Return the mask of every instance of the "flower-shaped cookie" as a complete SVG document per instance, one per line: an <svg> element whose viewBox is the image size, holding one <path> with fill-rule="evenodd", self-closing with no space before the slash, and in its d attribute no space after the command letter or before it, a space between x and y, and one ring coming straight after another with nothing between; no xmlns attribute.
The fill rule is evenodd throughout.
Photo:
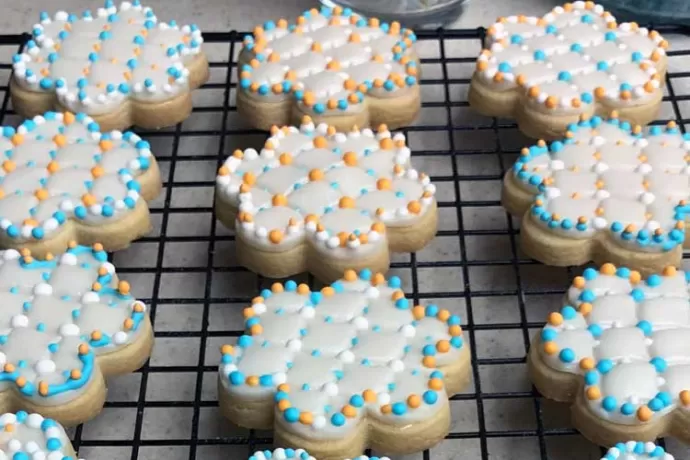
<svg viewBox="0 0 690 460"><path fill-rule="evenodd" d="M690 194L690 135L682 134L673 121L665 128L653 126L646 133L639 127L613 118L606 121L596 117L570 125L565 139L547 146L543 141L532 147L523 149L512 169L506 173L502 202L507 211L523 217L521 235L522 248L530 256L547 264L561 266L581 264L591 260L601 263L608 261L629 266L646 274L661 270L665 265L679 265L685 236L685 213L689 209L686 202Z"/></svg>
<svg viewBox="0 0 690 460"><path fill-rule="evenodd" d="M41 258L47 252L59 253L65 250L67 242L74 240L86 245L102 241L108 250L120 249L149 231L150 225L148 208L145 201L155 198L161 189L159 170L148 143L132 132L120 132L100 133L98 124L90 117L82 114L48 112L23 122L18 128L0 126L0 246L13 248L28 247Z"/></svg>
<svg viewBox="0 0 690 460"><path fill-rule="evenodd" d="M348 269L344 278L321 290L312 292L307 285L288 281L261 292L244 311L247 334L240 337L235 347L228 345L221 347L222 359L219 369L219 397L221 412L236 424L252 428L275 428L275 445L298 447L305 446L317 458L351 458L361 454L367 447L389 453L408 453L425 449L439 442L448 432L450 420L448 397L460 391L470 378L469 346L463 340L460 318L434 305L414 306L405 298L399 277L392 277L387 282L383 275L364 270L358 274Z"/></svg>
<svg viewBox="0 0 690 460"><path fill-rule="evenodd" d="M254 29L253 36L246 37L238 65L239 85L237 96L238 112L255 127L268 130L271 126L298 123L305 113L319 122L326 122L342 130L355 126L377 126L383 123L395 128L411 124L420 109L419 64L413 47L416 37L412 31L401 28L399 23L385 24L374 18L368 20L354 14L350 9L322 7L321 11L314 9L307 11L291 26L283 18L276 22L270 21Z"/></svg>
<svg viewBox="0 0 690 460"><path fill-rule="evenodd" d="M279 448L273 451L258 451L248 458L251 460L284 460L288 459L303 460L317 460L304 450L302 449L287 449ZM364 455L351 459L345 459L348 460L391 460L387 457L370 457ZM674 460L672 458L663 460Z"/></svg>
<svg viewBox="0 0 690 460"><path fill-rule="evenodd" d="M129 283L117 280L114 266L107 259L107 254L100 245L87 247L71 244L66 254L43 261L34 260L28 251L7 250L0 253L0 295L2 306L0 313L0 411L23 409L40 413L68 425L81 423L96 416L103 406L106 390L103 376L133 372L147 360L153 344L153 335L145 305L131 296Z"/></svg>
<svg viewBox="0 0 690 460"><path fill-rule="evenodd" d="M270 137L259 153L253 149L235 152L220 169L217 179L216 213L227 227L235 226L237 234L236 248L239 262L257 273L272 277L287 277L307 270L327 281L336 280L346 268L358 269L365 268L385 272L389 265L389 250L396 252L416 251L422 248L435 236L437 227L437 206L434 198L435 188L426 175L410 168L410 153L403 134L391 134L383 125L376 134L369 129L353 129L346 134L324 124L316 125L306 116L300 127L272 128Z"/></svg>
<svg viewBox="0 0 690 460"><path fill-rule="evenodd" d="M606 454L601 460L675 460L672 454L665 452L664 448L652 442L629 441L624 443L620 443L608 450Z"/></svg>
<svg viewBox="0 0 690 460"><path fill-rule="evenodd" d="M52 18L45 12L40 14L40 23L33 26L32 39L28 42L25 52L14 57L11 92L14 109L24 116L30 117L51 109L64 109L89 114L106 129L123 129L133 125L149 128L156 128L174 125L188 117L192 109L191 91L208 80L208 63L201 49L202 36L196 25L179 27L174 21L167 23L159 22L151 8L142 6L139 0L122 2L117 8L111 0L106 0L105 5L93 14L87 10L80 16L60 11Z"/></svg>
<svg viewBox="0 0 690 460"><path fill-rule="evenodd" d="M0 416L0 460L78 460L70 440L64 429L58 422L44 417L37 413L29 413L22 411L15 413L5 413Z"/></svg>
<svg viewBox="0 0 690 460"><path fill-rule="evenodd" d="M589 268L573 280L561 309L549 315L547 324L532 344L529 357L530 374L533 382L546 398L572 403L574 426L592 441L604 446L630 439L649 441L669 434L690 443L690 350L688 336L690 332L690 302L689 285L690 275L669 266L660 274L652 274L644 280L639 272L607 263L598 270Z"/></svg>
<svg viewBox="0 0 690 460"><path fill-rule="evenodd" d="M644 125L654 120L661 103L663 82L667 64L665 52L668 44L656 31L650 31L633 23L617 24L615 18L591 1L577 1L554 9L541 18L520 16L502 18L488 29L485 47L477 61L477 67L471 82L469 100L472 107L485 115L516 118L520 128L525 134L535 138L558 138L564 133L568 124L577 121L580 115L606 114L615 109L628 121Z"/></svg>

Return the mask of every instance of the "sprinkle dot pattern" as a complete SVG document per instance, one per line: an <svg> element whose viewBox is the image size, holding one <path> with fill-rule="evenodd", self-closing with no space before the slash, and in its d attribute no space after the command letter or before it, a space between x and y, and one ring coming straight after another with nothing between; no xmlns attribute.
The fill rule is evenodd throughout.
<svg viewBox="0 0 690 460"><path fill-rule="evenodd" d="M60 395L60 402L66 402L79 396L81 389L91 381L97 354L106 352L112 353L132 342L145 318L145 305L131 296L129 283L122 281L116 282L114 266L107 261L107 254L100 245L85 247L72 243L66 253L56 258L49 254L45 260L35 260L28 251L7 250L0 253L0 297L3 307L0 316L0 391L14 390L35 404L50 404L49 398Z"/></svg>
<svg viewBox="0 0 690 460"><path fill-rule="evenodd" d="M223 345L219 372L224 391L240 396L272 395L283 426L312 437L326 432L340 437L355 428L364 417L373 417L390 422L390 418L413 421L431 418L448 402L440 369L458 360L464 345L459 317L434 305L413 307L403 294L400 278L392 277L386 281L382 275L363 270L360 274L348 270L344 278L319 291L311 292L308 286L290 281L263 291L244 312L248 334L239 338L236 346Z"/></svg>
<svg viewBox="0 0 690 460"><path fill-rule="evenodd" d="M674 456L664 450L664 448L652 442L629 441L625 443L620 443L608 450L606 454L601 460L674 460Z"/></svg>
<svg viewBox="0 0 690 460"><path fill-rule="evenodd" d="M119 132L101 133L99 126L88 116L81 114L48 112L23 122L18 128L0 126L0 227L7 237L17 242L43 240L55 233L70 219L92 225L113 221L123 217L134 209L140 199L140 185L135 178L147 171L154 160L148 143L132 132Z"/></svg>
<svg viewBox="0 0 690 460"><path fill-rule="evenodd" d="M529 217L547 231L571 238L589 238L600 232L609 232L617 243L633 250L662 252L671 250L683 243L685 236L685 215L688 210L687 200L690 196L690 135L682 133L673 121L665 127L652 126L645 133L640 127L612 118L608 120L593 117L569 126L565 139L548 145L542 141L531 147L523 149L513 168L513 176L525 190L535 194Z"/></svg>
<svg viewBox="0 0 690 460"><path fill-rule="evenodd" d="M14 57L14 78L24 88L34 92L55 93L61 105L71 110L96 115L115 109L129 98L142 101L158 101L170 99L189 87L188 80L189 70L185 67L201 50L202 38L200 30L195 25L179 27L174 21L167 23L159 22L151 8L142 6L139 0L122 2L118 8L112 0L108 0L95 14L87 10L80 15L60 11L52 18L46 13L41 13L39 22L34 27L25 52Z"/></svg>
<svg viewBox="0 0 690 460"><path fill-rule="evenodd" d="M621 105L637 105L649 102L659 90L663 75L659 67L668 44L657 32L642 28L633 23L617 24L614 17L601 6L589 1L578 1L556 8L542 17L513 16L501 19L488 28L486 47L477 60L477 75L492 88L502 91L518 87L527 98L528 103L550 110L556 109L570 113L585 113L592 104L607 104L615 108Z"/></svg>
<svg viewBox="0 0 690 460"><path fill-rule="evenodd" d="M251 460L284 460L288 459L303 460L318 460L314 457L310 456L307 452L302 449L296 449L286 448L288 449L279 448L273 451L258 451L248 458ZM370 457L364 455L351 459L345 459L348 460L391 460L387 457ZM664 459L667 460L673 460L671 459Z"/></svg>
<svg viewBox="0 0 690 460"><path fill-rule="evenodd" d="M654 274L643 280L638 272L605 263L599 270L588 267L581 276L575 278L568 292L565 306L549 315L547 325L542 329L539 355L546 365L559 371L581 375L584 380L584 401L593 414L611 422L630 425L641 424L669 414L675 409L686 410L690 407L690 357L685 346L690 325L690 295L688 289L689 274L668 266L661 274Z"/></svg>
<svg viewBox="0 0 690 460"><path fill-rule="evenodd" d="M0 458L4 460L35 460L39 459L50 460L77 460L72 456L73 450L70 441L63 427L54 420L45 418L39 414L20 411L16 413L7 413L0 415L0 429L3 434L0 449Z"/></svg>

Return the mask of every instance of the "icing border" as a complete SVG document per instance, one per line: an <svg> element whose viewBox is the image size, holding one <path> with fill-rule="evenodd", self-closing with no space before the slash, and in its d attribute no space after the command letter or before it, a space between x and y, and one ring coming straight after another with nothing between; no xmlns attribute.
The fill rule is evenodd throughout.
<svg viewBox="0 0 690 460"><path fill-rule="evenodd" d="M669 122L665 129L658 126L651 126L645 136L641 126L617 119L617 113L613 112L610 118L605 120L597 116L588 119L584 117L577 123L570 124L562 141L555 141L548 145L542 139L535 145L522 149L520 155L512 167L512 174L515 179L534 194L529 210L530 217L542 221L550 228L558 228L574 234L590 230L600 231L605 230L615 237L616 241L635 244L637 248L654 251L669 252L685 241L685 218L690 209L690 205L684 200L680 200L675 208L674 227L670 232L664 232L660 227L651 234L646 228L637 229L628 222L606 222L604 226L594 219L592 221L581 215L576 222L551 215L544 206L548 199L544 192L550 180L542 178L540 174L528 171L528 163L537 157L544 155L551 155L559 151L562 147L573 143L573 136L579 129L595 129L603 123L619 127L621 131L639 140L643 140L647 137L665 134L682 134L675 121ZM690 134L686 133L681 135L690 152Z"/></svg>

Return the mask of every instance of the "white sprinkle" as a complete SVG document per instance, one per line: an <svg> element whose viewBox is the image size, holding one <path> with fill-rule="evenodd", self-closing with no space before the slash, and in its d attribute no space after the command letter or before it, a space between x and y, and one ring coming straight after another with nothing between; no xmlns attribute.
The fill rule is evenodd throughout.
<svg viewBox="0 0 690 460"><path fill-rule="evenodd" d="M78 326L72 323L65 323L59 328L60 335L65 336L77 336L80 334L80 330Z"/></svg>
<svg viewBox="0 0 690 460"><path fill-rule="evenodd" d="M127 342L128 335L126 332L122 331L117 331L113 336L113 342L118 345L119 345L123 344Z"/></svg>
<svg viewBox="0 0 690 460"><path fill-rule="evenodd" d="M52 295L53 291L53 289L51 285L46 283L38 283L34 288L34 294L37 295Z"/></svg>

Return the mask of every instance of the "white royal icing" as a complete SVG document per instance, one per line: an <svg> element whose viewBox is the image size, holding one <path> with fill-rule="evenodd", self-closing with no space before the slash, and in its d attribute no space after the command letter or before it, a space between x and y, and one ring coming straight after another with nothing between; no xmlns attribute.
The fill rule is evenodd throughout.
<svg viewBox="0 0 690 460"><path fill-rule="evenodd" d="M169 23L159 22L151 8L142 6L139 0L122 2L117 8L111 0L106 0L104 8L99 8L95 14L87 10L80 16L59 12L52 18L46 13L41 13L40 23L35 24L25 52L15 56L13 66L15 79L22 87L31 91L55 93L61 105L71 110L96 115L112 111L129 98L139 101L161 101L170 99L189 88L187 64L200 52L203 39L197 26L179 26L173 21Z"/></svg>
<svg viewBox="0 0 690 460"><path fill-rule="evenodd" d="M418 85L418 69L411 50L416 38L412 31L400 28L398 23L385 24L374 18L367 20L353 14L349 8L322 8L320 12L316 8L306 12L291 26L283 18L277 22L269 21L255 29L253 36L245 38L243 52L247 55L246 63L241 69L239 86L246 94L263 100L275 102L294 97L303 111L310 114L359 112L363 109L362 102L366 95L384 98L393 96L402 89Z"/></svg>
<svg viewBox="0 0 690 460"><path fill-rule="evenodd" d="M583 400L594 415L615 423L635 425L666 415L677 409L686 411L690 406L690 349L687 338L690 328L690 295L688 289L690 274L668 267L661 275L655 274L642 281L639 272L606 264L598 271L591 268L586 269L581 277L577 277L568 291L564 307L558 312L551 313L547 324L542 331L539 355L545 364L558 371L582 375L585 383Z"/></svg>
<svg viewBox="0 0 690 460"><path fill-rule="evenodd" d="M0 460L75 460L71 443L63 427L54 420L45 418L39 414L21 411L16 413L5 413L0 416Z"/></svg>
<svg viewBox="0 0 690 460"><path fill-rule="evenodd" d="M584 113L591 104L602 102L618 107L645 104L658 94L661 81L659 66L668 44L657 32L629 23L617 24L615 18L600 5L589 2L580 1L556 8L542 17L509 16L488 27L485 49L478 58L476 75L486 84L497 90L521 89L528 98L527 103L536 108L541 107L568 113Z"/></svg>
<svg viewBox="0 0 690 460"><path fill-rule="evenodd" d="M253 149L235 152L220 169L216 182L217 191L221 199L238 210L237 232L249 243L263 247L284 250L294 247L306 240L319 251L326 251L332 255L345 257L379 248L386 243L385 227L404 227L413 225L433 207L435 188L426 175L410 168L410 151L402 134L392 134L383 128L376 134L369 129L338 133L324 124L315 126L307 116L299 129L294 127L275 128L260 153Z"/></svg>
<svg viewBox="0 0 690 460"><path fill-rule="evenodd" d="M72 245L62 257L42 261L34 260L27 251L8 250L0 252L0 303L4 306L0 312L0 393L13 390L21 397L41 406L63 404L77 398L87 387L94 375L96 358L99 354L116 352L134 341L142 329L140 325L145 319L145 305L131 297L129 283L116 282L105 252L98 244L94 248Z"/></svg>
<svg viewBox="0 0 690 460"><path fill-rule="evenodd" d="M636 251L657 252L670 250L684 242L686 201L690 195L690 136L681 133L673 122L664 129L654 125L645 133L639 128L613 118L607 121L595 117L569 126L565 139L547 146L543 143L524 149L513 168L513 174L521 187L535 195L529 218L547 231L571 238L589 238L600 232L608 232L616 243Z"/></svg>
<svg viewBox="0 0 690 460"><path fill-rule="evenodd" d="M458 360L464 344L459 318L433 305L413 307L402 291L400 279L394 276L387 281L381 276L364 269L360 274L348 270L344 278L319 292L311 292L307 286L290 281L263 291L244 312L248 334L239 339L236 347L223 346L219 375L223 390L238 398L274 397L276 404L275 422L284 429L309 438L322 439L340 439L356 428L365 417L372 417L389 424L404 424L431 419L448 401L439 369Z"/></svg>
<svg viewBox="0 0 690 460"><path fill-rule="evenodd" d="M96 225L116 221L130 214L140 200L140 185L135 179L148 169L153 159L149 144L132 132L120 132L100 133L98 125L87 115L49 112L23 122L18 128L0 127L0 227L7 237L16 242L34 241L48 238L57 231L70 219L90 225Z"/></svg>

